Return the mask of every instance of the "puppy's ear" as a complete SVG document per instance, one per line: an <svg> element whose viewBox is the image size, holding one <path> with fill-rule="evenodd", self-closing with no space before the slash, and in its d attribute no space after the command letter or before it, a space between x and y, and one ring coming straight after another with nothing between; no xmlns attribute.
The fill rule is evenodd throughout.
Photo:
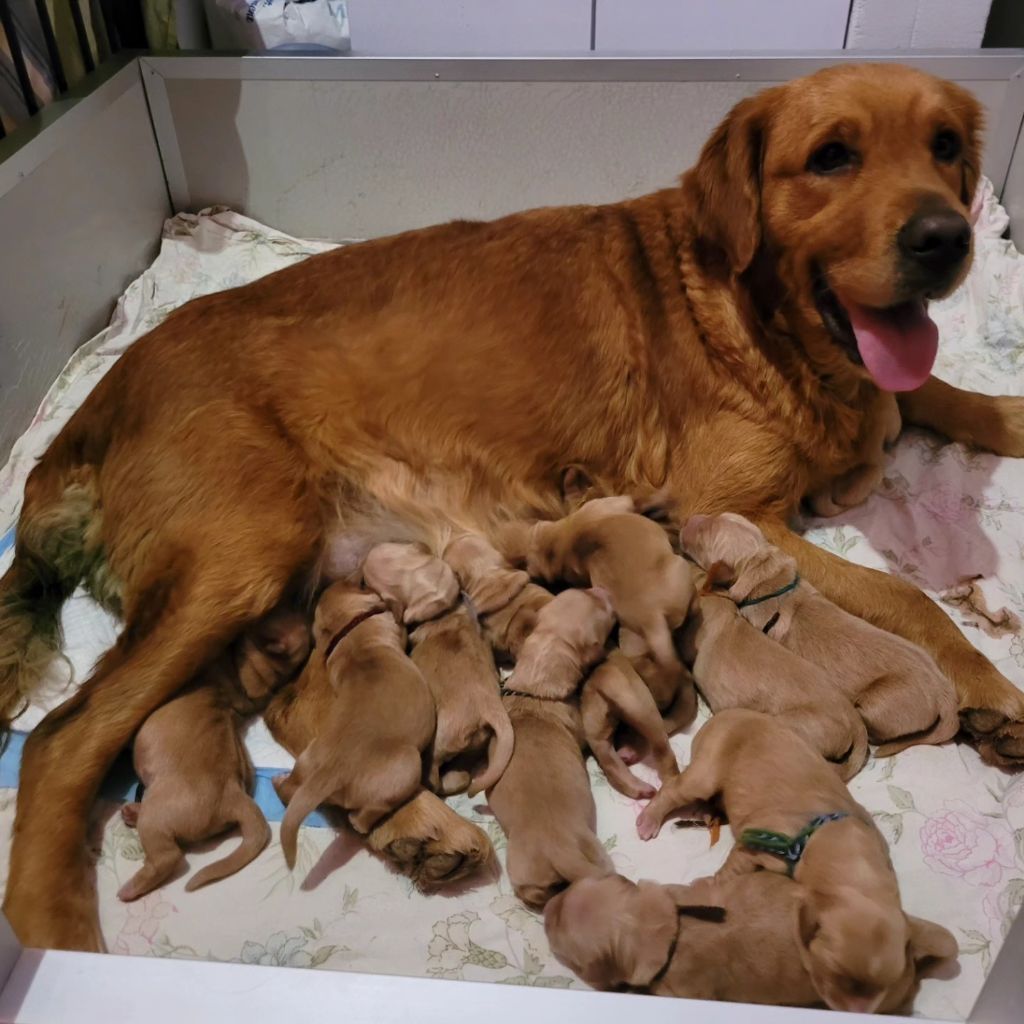
<svg viewBox="0 0 1024 1024"><path fill-rule="evenodd" d="M508 569L492 569L478 580L467 592L477 615L486 616L504 608L514 600L529 582L529 576L525 571Z"/></svg>
<svg viewBox="0 0 1024 1024"><path fill-rule="evenodd" d="M972 94L958 85L947 81L948 106L951 112L960 116L964 129L963 149L961 157L961 177L960 200L970 208L978 184L980 169L981 138L984 126L984 117L981 106Z"/></svg>
<svg viewBox="0 0 1024 1024"><path fill-rule="evenodd" d="M954 936L947 929L936 923L906 914L910 930L911 954L917 967L923 967L932 962L955 959L958 954L958 944Z"/></svg>
<svg viewBox="0 0 1024 1024"><path fill-rule="evenodd" d="M743 601L759 586L769 584L784 585L793 580L797 572L797 565L793 558L774 546L765 545L755 554L741 562L729 590L729 597L735 601Z"/></svg>
<svg viewBox="0 0 1024 1024"><path fill-rule="evenodd" d="M805 968L810 970L810 957L809 948L811 943L817 935L820 928L820 924L816 907L805 897L798 905L796 922L798 942L801 960Z"/></svg>
<svg viewBox="0 0 1024 1024"><path fill-rule="evenodd" d="M736 573L733 567L722 561L716 561L707 569L704 584L701 590L702 596L711 593L714 589L725 586L732 586L736 581Z"/></svg>
<svg viewBox="0 0 1024 1024"><path fill-rule="evenodd" d="M618 944L621 951L620 967L623 981L633 988L647 988L666 964L679 928L679 912L675 901L665 886L649 881L640 881L637 885L638 891L627 918L623 923L623 933Z"/></svg>
<svg viewBox="0 0 1024 1024"><path fill-rule="evenodd" d="M761 242L761 160L769 113L780 90L773 89L738 104L714 132L706 144L695 167L683 177L683 188L689 199L697 237L707 245L721 252L733 273L738 275L748 268Z"/></svg>

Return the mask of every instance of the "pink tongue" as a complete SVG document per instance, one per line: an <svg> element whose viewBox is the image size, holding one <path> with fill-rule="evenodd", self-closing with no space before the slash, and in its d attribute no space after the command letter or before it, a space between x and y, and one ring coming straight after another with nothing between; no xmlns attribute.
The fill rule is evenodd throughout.
<svg viewBox="0 0 1024 1024"><path fill-rule="evenodd" d="M910 302L884 311L851 304L845 306L863 362L876 383L885 391L902 392L914 390L923 385L931 372L938 350L938 327L928 316L924 302Z"/></svg>

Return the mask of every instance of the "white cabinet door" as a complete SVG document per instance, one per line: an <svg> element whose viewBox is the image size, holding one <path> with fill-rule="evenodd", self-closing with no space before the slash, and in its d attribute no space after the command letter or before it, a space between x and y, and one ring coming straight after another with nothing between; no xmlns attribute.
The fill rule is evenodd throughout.
<svg viewBox="0 0 1024 1024"><path fill-rule="evenodd" d="M850 0L597 0L595 41L597 52L654 52L673 53L703 51L752 50L794 51L816 49L843 49Z"/></svg>
<svg viewBox="0 0 1024 1024"><path fill-rule="evenodd" d="M591 0L348 0L353 53L378 55L507 54L579 53L589 51L592 7Z"/></svg>

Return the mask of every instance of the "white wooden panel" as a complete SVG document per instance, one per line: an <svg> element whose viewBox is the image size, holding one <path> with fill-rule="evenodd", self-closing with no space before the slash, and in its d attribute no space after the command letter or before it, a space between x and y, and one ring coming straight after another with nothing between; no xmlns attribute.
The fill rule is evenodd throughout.
<svg viewBox="0 0 1024 1024"><path fill-rule="evenodd" d="M134 63L56 122L0 166L5 181L11 174L16 184L0 193L0 463L5 462L14 439L27 427L43 396L77 346L106 325L118 294L153 260L162 222L169 212L167 194L137 67Z"/></svg>
<svg viewBox="0 0 1024 1024"><path fill-rule="evenodd" d="M315 237L373 237L458 217L489 218L533 206L610 201L672 184L695 159L708 134L734 103L764 87L760 82L422 82L167 80L166 84L192 208L224 202L289 233ZM1003 82L972 82L968 84L989 108L992 125L1007 89Z"/></svg>
<svg viewBox="0 0 1024 1024"><path fill-rule="evenodd" d="M416 0L348 0L353 53L387 55L480 54L532 54L589 51L592 0Z"/></svg>
<svg viewBox="0 0 1024 1024"><path fill-rule="evenodd" d="M698 51L763 50L789 51L842 49L850 0L666 0L596 0L596 51L681 53Z"/></svg>
<svg viewBox="0 0 1024 1024"><path fill-rule="evenodd" d="M987 0L853 0L847 43L847 48L872 49L974 48L980 47L991 2Z"/></svg>
<svg viewBox="0 0 1024 1024"><path fill-rule="evenodd" d="M836 1024L832 1011L691 1000L573 990L252 965L25 950L0 996L0 1020L8 1024L110 1024L124 1022L152 1024L288 1024L321 1021L349 1024L561 1024L580 1022L593 1024L679 1024L794 1024ZM845 1014L841 1024L873 1024L877 1018L861 1014ZM1020 998L1019 974L1007 987L1010 999ZM1013 1013L985 1024L1019 1024ZM907 1017L888 1017L890 1024L912 1021ZM916 1024L938 1024L925 1018L914 1018Z"/></svg>

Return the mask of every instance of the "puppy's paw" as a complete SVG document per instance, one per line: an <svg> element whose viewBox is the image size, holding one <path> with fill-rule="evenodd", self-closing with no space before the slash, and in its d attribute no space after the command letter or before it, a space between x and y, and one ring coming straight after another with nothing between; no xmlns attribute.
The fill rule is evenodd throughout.
<svg viewBox="0 0 1024 1024"><path fill-rule="evenodd" d="M121 806L121 815L122 819L126 825L132 828L136 828L140 809L140 802L133 802Z"/></svg>
<svg viewBox="0 0 1024 1024"><path fill-rule="evenodd" d="M638 817L636 823L638 836L643 840L647 841L657 837L660 832L662 823L647 807Z"/></svg>

